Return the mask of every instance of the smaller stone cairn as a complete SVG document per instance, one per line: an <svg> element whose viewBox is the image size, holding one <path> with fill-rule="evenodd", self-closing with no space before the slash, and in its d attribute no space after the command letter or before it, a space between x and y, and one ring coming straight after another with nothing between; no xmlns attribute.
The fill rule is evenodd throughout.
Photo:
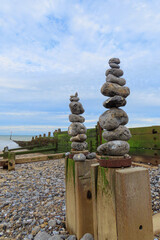
<svg viewBox="0 0 160 240"><path fill-rule="evenodd" d="M128 154L130 147L127 141L131 138L131 134L128 128L124 127L128 122L128 117L125 111L120 108L126 105L126 99L130 92L129 88L125 86L126 80L122 78L123 72L119 67L120 62L119 58L110 58L109 63L110 69L106 70L106 83L104 83L101 89L101 93L105 96L109 97L103 104L104 107L109 109L102 114L99 118L99 123L101 127L105 130L102 135L107 142L101 145L97 148L98 153L102 156L103 159L112 159L111 165L113 164L113 160L119 160L119 166L115 164L115 167L126 166L130 163L131 165L131 160L127 163L126 159L130 159ZM122 159L124 164L122 164Z"/></svg>
<svg viewBox="0 0 160 240"><path fill-rule="evenodd" d="M86 134L87 130L83 123L84 123L85 119L81 114L83 114L85 110L84 109L82 105L79 101L78 93L74 93L76 94L72 96L70 96L70 102L69 106L71 111L71 113L69 116L69 120L71 123L71 124L68 129L68 134L71 136L70 141L72 142L71 147L72 148L71 153L74 155L73 158L76 161L85 161L86 158L92 159L90 158L95 158L95 153L90 153L86 150L88 146L88 143L86 142L87 136Z"/></svg>

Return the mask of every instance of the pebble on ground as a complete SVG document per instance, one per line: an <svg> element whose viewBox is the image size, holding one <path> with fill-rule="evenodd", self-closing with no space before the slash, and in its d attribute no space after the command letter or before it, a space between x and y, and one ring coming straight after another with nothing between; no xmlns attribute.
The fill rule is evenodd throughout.
<svg viewBox="0 0 160 240"><path fill-rule="evenodd" d="M64 159L59 160L53 160L42 162L29 163L16 165L16 170L9 172L0 168L0 240L23 240L34 239L37 234L44 231L47 235L54 236L60 235L63 239L67 239L69 236L65 228L65 178ZM152 201L152 208L154 214L160 212L160 171L153 169L149 170L151 187ZM74 237L68 239L75 239L75 235ZM52 239L58 239L57 237Z"/></svg>

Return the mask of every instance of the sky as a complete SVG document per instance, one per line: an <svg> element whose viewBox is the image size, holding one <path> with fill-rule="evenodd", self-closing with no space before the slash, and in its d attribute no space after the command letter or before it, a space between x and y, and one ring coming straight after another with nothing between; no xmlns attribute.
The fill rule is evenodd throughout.
<svg viewBox="0 0 160 240"><path fill-rule="evenodd" d="M131 93L127 100L127 105L123 108L127 113L129 117L128 127L135 127L160 125L160 20L160 7L159 0L54 0L0 0L0 135L13 133L18 134L40 134L60 128L66 131L70 123L67 117L70 113L69 106L69 97L77 91L84 109L85 127L90 128L95 126L100 115L106 110L102 105L106 98L100 92L100 88L105 82L105 71L109 68L108 60L113 57L120 58L126 84L130 89Z"/></svg>

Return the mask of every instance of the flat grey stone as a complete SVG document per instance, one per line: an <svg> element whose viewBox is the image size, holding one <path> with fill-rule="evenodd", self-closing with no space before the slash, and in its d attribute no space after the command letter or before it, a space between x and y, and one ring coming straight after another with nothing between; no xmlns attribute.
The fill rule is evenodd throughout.
<svg viewBox="0 0 160 240"><path fill-rule="evenodd" d="M101 89L101 93L105 96L112 97L116 95L122 96L122 97L126 98L130 93L130 91L128 87L123 87L115 83L105 82L107 83L104 83Z"/></svg>
<svg viewBox="0 0 160 240"><path fill-rule="evenodd" d="M75 235L71 235L66 239L69 240L77 240L76 236Z"/></svg>
<svg viewBox="0 0 160 240"><path fill-rule="evenodd" d="M85 134L87 131L86 126L85 128L84 124L76 122L74 123L73 123L69 126L68 130L68 134L71 136L75 136L79 134Z"/></svg>
<svg viewBox="0 0 160 240"><path fill-rule="evenodd" d="M84 113L84 109L81 103L79 102L74 102L74 101L70 103L69 106L72 113L73 114L78 114L76 115L83 114Z"/></svg>
<svg viewBox="0 0 160 240"><path fill-rule="evenodd" d="M124 126L120 125L119 127L111 131L107 131L105 130L102 135L103 137L106 141L119 140L128 141L131 137L132 136L129 129Z"/></svg>
<svg viewBox="0 0 160 240"><path fill-rule="evenodd" d="M114 63L109 63L109 66L112 68L118 68L119 70L120 66L118 64Z"/></svg>
<svg viewBox="0 0 160 240"><path fill-rule="evenodd" d="M130 147L128 143L124 141L118 140L114 140L116 141L110 141L101 145L97 148L98 153L101 155L120 156L123 156L129 152Z"/></svg>
<svg viewBox="0 0 160 240"><path fill-rule="evenodd" d="M72 122L78 122L83 123L85 120L86 119L82 116L81 116L74 114L70 114L69 117L69 121Z"/></svg>
<svg viewBox="0 0 160 240"><path fill-rule="evenodd" d="M88 146L88 143L86 142L72 142L71 147L73 149L77 151L81 151L85 150Z"/></svg>
<svg viewBox="0 0 160 240"><path fill-rule="evenodd" d="M126 113L122 109L112 108L112 109L105 111L99 118L99 123L102 128L108 130L108 131L113 130L119 127L119 125L124 125L128 123L128 117Z"/></svg>
<svg viewBox="0 0 160 240"><path fill-rule="evenodd" d="M118 84L121 86L124 86L126 84L126 80L124 78L120 78L115 76L111 74L109 74L108 76L107 74L106 81L106 82L110 82Z"/></svg>
<svg viewBox="0 0 160 240"><path fill-rule="evenodd" d="M50 236L51 237L48 233L44 231L45 232L40 232L35 236L34 240L49 240Z"/></svg>
<svg viewBox="0 0 160 240"><path fill-rule="evenodd" d="M115 107L117 108L123 106L127 105L126 104L126 100L125 98L121 96L116 95L113 97L108 98L105 102L104 100L103 106L106 108L111 108Z"/></svg>
<svg viewBox="0 0 160 240"><path fill-rule="evenodd" d="M123 75L123 71L120 69L114 68L113 68L106 70L105 76L106 74L106 76L110 74L111 74L117 77L121 77Z"/></svg>
<svg viewBox="0 0 160 240"><path fill-rule="evenodd" d="M83 240L94 240L93 236L89 233L87 233L80 239Z"/></svg>
<svg viewBox="0 0 160 240"><path fill-rule="evenodd" d="M87 154L86 157L88 159L92 159L96 158L96 153L94 152Z"/></svg>
<svg viewBox="0 0 160 240"><path fill-rule="evenodd" d="M120 64L120 59L118 58L113 58L109 59L109 63L108 61L109 64L112 63Z"/></svg>
<svg viewBox="0 0 160 240"><path fill-rule="evenodd" d="M85 161L86 160L86 156L82 153L78 153L80 154L76 154L73 156L73 160L76 161Z"/></svg>
<svg viewBox="0 0 160 240"><path fill-rule="evenodd" d="M64 238L59 237L61 236L56 235L51 237L47 240L62 240Z"/></svg>
<svg viewBox="0 0 160 240"><path fill-rule="evenodd" d="M83 142L87 139L87 135L85 134L79 134L75 136L71 138L70 137L70 141L75 142L73 141L78 142Z"/></svg>
<svg viewBox="0 0 160 240"><path fill-rule="evenodd" d="M51 227L55 227L56 225L57 224L55 219L51 220L53 219L49 220L48 225Z"/></svg>

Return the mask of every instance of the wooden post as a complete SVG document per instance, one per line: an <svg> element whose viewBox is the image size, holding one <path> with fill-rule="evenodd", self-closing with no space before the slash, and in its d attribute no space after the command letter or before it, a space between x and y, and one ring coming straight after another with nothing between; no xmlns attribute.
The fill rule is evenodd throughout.
<svg viewBox="0 0 160 240"><path fill-rule="evenodd" d="M44 132L43 137L46 137L46 134Z"/></svg>
<svg viewBox="0 0 160 240"><path fill-rule="evenodd" d="M95 240L139 240L146 239L144 240L149 240L153 239L153 230L152 219L151 200L149 180L148 170L140 167L134 168L117 169L115 168L105 168L98 166L92 166L92 190L95 194L95 197L93 199L93 212L95 224L94 225L94 236Z"/></svg>
<svg viewBox="0 0 160 240"><path fill-rule="evenodd" d="M48 132L48 137L52 136L51 135L51 132Z"/></svg>
<svg viewBox="0 0 160 240"><path fill-rule="evenodd" d="M92 201L91 178L91 164L97 162L97 159L87 160L83 162L76 162L72 159L67 158L69 159L66 159L66 214L67 230L68 230L70 234L74 234L76 235L78 240L82 238L82 237L85 233L89 233L93 234L93 213L92 209L93 209Z"/></svg>
<svg viewBox="0 0 160 240"><path fill-rule="evenodd" d="M8 157L8 171L15 170L15 153L11 152L9 152Z"/></svg>
<svg viewBox="0 0 160 240"><path fill-rule="evenodd" d="M8 147L5 147L3 151L3 158L4 160L8 160L8 153L9 155ZM8 162L6 162L5 164L4 162L3 169L8 169Z"/></svg>

